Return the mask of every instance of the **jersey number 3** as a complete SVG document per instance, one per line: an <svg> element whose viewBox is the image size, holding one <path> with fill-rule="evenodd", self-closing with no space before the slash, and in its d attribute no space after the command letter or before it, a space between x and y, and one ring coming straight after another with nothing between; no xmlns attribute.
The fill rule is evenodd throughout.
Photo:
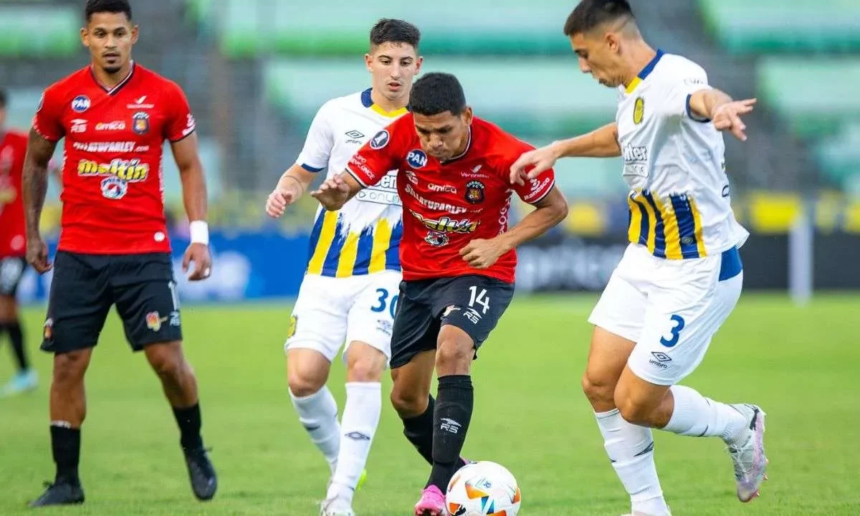
<svg viewBox="0 0 860 516"><path fill-rule="evenodd" d="M674 347L678 343L680 336L680 332L685 328L685 322L684 318L679 315L672 315L671 319L674 323L674 327L670 331L670 338L662 337L660 342L663 346L668 347Z"/></svg>

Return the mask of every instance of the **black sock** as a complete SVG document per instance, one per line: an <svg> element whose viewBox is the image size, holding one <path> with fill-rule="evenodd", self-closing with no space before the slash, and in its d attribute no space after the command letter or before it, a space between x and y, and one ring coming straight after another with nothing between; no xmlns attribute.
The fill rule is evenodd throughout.
<svg viewBox="0 0 860 516"><path fill-rule="evenodd" d="M449 481L462 464L460 456L465 440L473 410L474 394L471 377L467 375L453 375L439 378L437 396L438 400L434 414L433 453L433 467L427 486L435 485L445 494Z"/></svg>
<svg viewBox="0 0 860 516"><path fill-rule="evenodd" d="M14 352L18 363L19 371L25 371L29 369L29 365L26 354L22 330L19 321L6 324L6 329L9 333L12 346Z"/></svg>
<svg viewBox="0 0 860 516"><path fill-rule="evenodd" d="M191 407L182 409L172 408L181 433L181 446L185 449L195 449L202 448L203 444L200 432L202 424L199 403Z"/></svg>
<svg viewBox="0 0 860 516"><path fill-rule="evenodd" d="M433 465L432 449L433 451L433 422L435 406L435 400L430 395L427 410L422 414L418 416L403 419L404 430L404 434L422 456L429 464Z"/></svg>
<svg viewBox="0 0 860 516"><path fill-rule="evenodd" d="M80 485L78 473L78 468L80 456L81 438L81 430L67 427L51 425L50 429L51 435L53 457L56 465L56 474L55 483L69 482L75 485Z"/></svg>

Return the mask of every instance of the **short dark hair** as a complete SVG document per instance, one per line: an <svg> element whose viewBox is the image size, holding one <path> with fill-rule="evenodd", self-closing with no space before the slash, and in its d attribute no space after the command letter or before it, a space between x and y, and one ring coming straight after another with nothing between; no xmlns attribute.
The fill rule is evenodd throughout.
<svg viewBox="0 0 860 516"><path fill-rule="evenodd" d="M0 109L6 108L7 106L8 100L8 96L6 90L2 88L0 88Z"/></svg>
<svg viewBox="0 0 860 516"><path fill-rule="evenodd" d="M404 43L410 45L417 50L420 42L421 34L419 29L414 25L405 21L397 19L389 19L385 18L379 20L373 27L370 32L370 45L377 46L386 43Z"/></svg>
<svg viewBox="0 0 860 516"><path fill-rule="evenodd" d="M564 34L569 37L578 34L584 34L606 23L623 19L636 20L628 0L582 0L568 17L564 26Z"/></svg>
<svg viewBox="0 0 860 516"><path fill-rule="evenodd" d="M466 101L464 91L459 81L454 75L440 72L433 72L425 75L415 82L410 94L409 108L411 112L427 116L432 116L451 111L452 115L459 115L466 109Z"/></svg>
<svg viewBox="0 0 860 516"><path fill-rule="evenodd" d="M86 4L85 13L86 21L89 22L94 14L107 12L110 13L124 13L130 22L132 19L132 10L128 0L88 0Z"/></svg>

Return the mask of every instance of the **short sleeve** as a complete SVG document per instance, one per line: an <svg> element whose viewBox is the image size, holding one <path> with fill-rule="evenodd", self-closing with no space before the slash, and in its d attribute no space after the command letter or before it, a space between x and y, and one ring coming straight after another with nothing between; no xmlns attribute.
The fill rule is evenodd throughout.
<svg viewBox="0 0 860 516"><path fill-rule="evenodd" d="M392 170L397 168L399 161L404 153L402 149L406 131L415 131L412 127L403 124L404 117L375 134L350 160L347 166L347 172L355 178L365 188L376 184Z"/></svg>
<svg viewBox="0 0 860 516"><path fill-rule="evenodd" d="M328 165L334 143L332 127L332 106L328 103L322 106L314 117L309 130L302 150L296 162L304 169L315 173L325 169Z"/></svg>
<svg viewBox="0 0 860 516"><path fill-rule="evenodd" d="M530 180L526 180L523 185L517 184L513 185L513 188L521 199L530 204L535 204L541 201L548 195L555 185L555 178L554 169L551 168L541 173L538 177ZM521 142L521 147L516 155L511 158L502 172L507 179L511 167L516 160L524 153L535 149L531 145ZM527 173L534 167L526 168Z"/></svg>
<svg viewBox="0 0 860 516"><path fill-rule="evenodd" d="M64 105L63 100L56 88L52 87L44 91L32 123L33 129L44 139L52 142L56 142L63 138L65 134L65 130L62 124L63 110Z"/></svg>
<svg viewBox="0 0 860 516"><path fill-rule="evenodd" d="M685 117L698 122L710 122L709 119L700 118L691 110L690 101L693 94L702 90L710 90L711 87L708 82L708 76L704 69L693 63L688 63L677 71L673 76L672 83L668 84L666 99L666 105L668 110L671 115L676 116Z"/></svg>
<svg viewBox="0 0 860 516"><path fill-rule="evenodd" d="M169 100L170 114L164 129L164 137L172 143L178 142L191 134L196 130L196 122L191 111L186 95L178 85L172 83L172 89Z"/></svg>

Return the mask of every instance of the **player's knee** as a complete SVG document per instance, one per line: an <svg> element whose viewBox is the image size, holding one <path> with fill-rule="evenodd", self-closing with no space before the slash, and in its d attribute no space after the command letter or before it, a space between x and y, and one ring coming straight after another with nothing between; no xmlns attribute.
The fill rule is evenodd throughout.
<svg viewBox="0 0 860 516"><path fill-rule="evenodd" d="M16 321L18 317L16 299L11 296L0 295L0 323L10 323Z"/></svg>
<svg viewBox="0 0 860 516"><path fill-rule="evenodd" d="M325 379L315 375L302 374L301 372L292 372L288 377L288 385L291 393L296 397L301 398L313 395L320 391L325 384Z"/></svg>
<svg viewBox="0 0 860 516"><path fill-rule="evenodd" d="M380 382L387 362L387 358L384 353L367 345L351 346L347 358L347 381L363 383L370 382Z"/></svg>
<svg viewBox="0 0 860 516"><path fill-rule="evenodd" d="M474 345L468 337L464 338L459 335L450 335L440 334L436 358L436 367L437 373L441 375L464 374L468 374L470 370L471 362L474 356Z"/></svg>
<svg viewBox="0 0 860 516"><path fill-rule="evenodd" d="M77 352L64 353L55 355L54 359L53 376L53 381L56 385L67 387L82 382L88 363L88 351L75 351Z"/></svg>
<svg viewBox="0 0 860 516"><path fill-rule="evenodd" d="M623 419L629 423L639 425L646 426L650 426L651 413L652 411L650 407L635 400L630 398L616 398L615 403Z"/></svg>
<svg viewBox="0 0 860 516"><path fill-rule="evenodd" d="M614 398L615 383L589 374L586 372L583 376L581 383L583 391L589 401L592 405L599 404L613 404Z"/></svg>
<svg viewBox="0 0 860 516"><path fill-rule="evenodd" d="M391 392L390 399L393 407L401 418L414 417L423 413L430 395L422 395L413 389L399 389L395 387Z"/></svg>

